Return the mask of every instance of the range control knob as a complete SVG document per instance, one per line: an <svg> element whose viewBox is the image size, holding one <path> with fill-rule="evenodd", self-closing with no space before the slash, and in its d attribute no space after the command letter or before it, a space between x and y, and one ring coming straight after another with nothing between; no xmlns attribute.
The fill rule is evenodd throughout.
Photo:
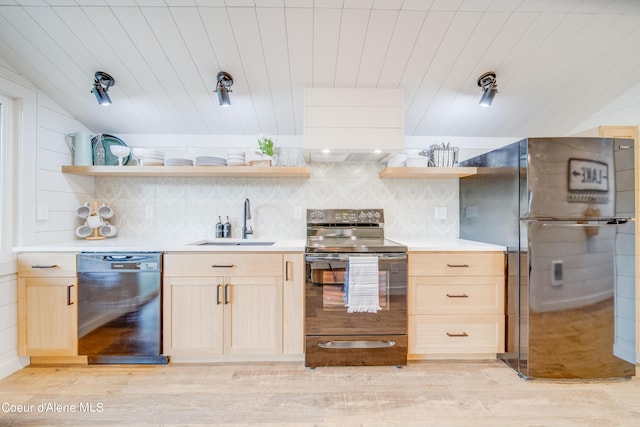
<svg viewBox="0 0 640 427"><path fill-rule="evenodd" d="M359 215L358 213L358 218L360 221L364 221L365 220L367 216L364 212L365 211L360 211Z"/></svg>
<svg viewBox="0 0 640 427"><path fill-rule="evenodd" d="M374 214L373 216L373 212L369 211L367 214L367 217L369 221L372 221Z"/></svg>
<svg viewBox="0 0 640 427"><path fill-rule="evenodd" d="M376 211L374 214L374 215L376 222L379 222L381 217L381 216L380 212Z"/></svg>

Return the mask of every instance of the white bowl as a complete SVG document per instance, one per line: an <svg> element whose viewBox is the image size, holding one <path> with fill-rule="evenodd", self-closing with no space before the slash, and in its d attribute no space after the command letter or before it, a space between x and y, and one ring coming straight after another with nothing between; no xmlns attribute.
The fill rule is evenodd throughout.
<svg viewBox="0 0 640 427"><path fill-rule="evenodd" d="M121 157L123 158L129 155L131 151L131 148L127 146L116 145L112 145L109 147L112 154L117 157Z"/></svg>

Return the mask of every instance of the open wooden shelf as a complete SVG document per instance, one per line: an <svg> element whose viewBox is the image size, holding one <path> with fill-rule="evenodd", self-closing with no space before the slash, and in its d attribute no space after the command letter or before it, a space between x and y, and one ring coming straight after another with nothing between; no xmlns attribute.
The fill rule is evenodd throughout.
<svg viewBox="0 0 640 427"><path fill-rule="evenodd" d="M138 177L230 177L273 178L305 178L310 176L310 169L307 165L302 167L234 166L121 166L62 166L62 173L91 176L115 176Z"/></svg>
<svg viewBox="0 0 640 427"><path fill-rule="evenodd" d="M477 168L473 167L389 167L381 171L379 175L380 178L460 178L477 174Z"/></svg>

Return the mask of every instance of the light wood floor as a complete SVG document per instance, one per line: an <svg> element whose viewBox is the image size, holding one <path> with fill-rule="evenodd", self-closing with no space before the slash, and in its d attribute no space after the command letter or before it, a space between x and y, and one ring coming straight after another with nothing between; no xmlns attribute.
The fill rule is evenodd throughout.
<svg viewBox="0 0 640 427"><path fill-rule="evenodd" d="M51 425L112 426L134 425L317 426L436 426L455 427L498 426L502 427L547 426L640 426L640 379L584 382L564 381L523 380L501 362L412 362L402 370L392 367L351 367L306 369L299 363L231 364L148 366L108 366L28 367L0 381L0 426L25 425L44 426ZM76 411L82 403L102 412L37 412L40 404L76 405ZM7 404L33 405L33 413L6 413Z"/></svg>

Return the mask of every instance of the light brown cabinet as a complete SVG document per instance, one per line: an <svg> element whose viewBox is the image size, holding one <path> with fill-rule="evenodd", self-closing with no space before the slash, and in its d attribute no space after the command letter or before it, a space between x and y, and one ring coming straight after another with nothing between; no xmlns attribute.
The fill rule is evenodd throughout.
<svg viewBox="0 0 640 427"><path fill-rule="evenodd" d="M18 255L18 353L22 356L48 357L77 356L77 307L76 302L77 292L75 266L76 266L75 253L29 253Z"/></svg>
<svg viewBox="0 0 640 427"><path fill-rule="evenodd" d="M495 358L496 354L504 351L504 296L505 289L504 254L500 252L426 252L409 254L409 358L415 359L461 358L465 359L484 358Z"/></svg>
<svg viewBox="0 0 640 427"><path fill-rule="evenodd" d="M305 262L303 253L285 253L283 256L284 265L283 284L283 353L286 355L302 355L304 352L304 297L305 275Z"/></svg>
<svg viewBox="0 0 640 427"><path fill-rule="evenodd" d="M283 309L284 302L291 306L298 299L300 276L300 260L294 255L277 253L167 253L164 259L164 354L170 355L173 360L212 360L251 356L259 357L302 353L302 331L297 332L298 324L301 329L302 319L295 309ZM293 325L284 338L283 329L285 320Z"/></svg>

